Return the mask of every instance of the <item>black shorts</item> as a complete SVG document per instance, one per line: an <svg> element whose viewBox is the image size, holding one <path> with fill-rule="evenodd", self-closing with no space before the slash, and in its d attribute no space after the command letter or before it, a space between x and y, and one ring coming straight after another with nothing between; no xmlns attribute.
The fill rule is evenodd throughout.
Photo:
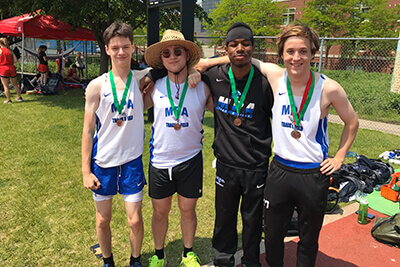
<svg viewBox="0 0 400 267"><path fill-rule="evenodd" d="M180 164L172 168L172 174L170 179L168 169L158 169L150 164L149 167L149 197L156 199L160 199L168 197L172 195L176 192L180 195L186 198L198 198L202 196L203 168L203 161L202 152L200 151L197 155L187 161Z"/></svg>

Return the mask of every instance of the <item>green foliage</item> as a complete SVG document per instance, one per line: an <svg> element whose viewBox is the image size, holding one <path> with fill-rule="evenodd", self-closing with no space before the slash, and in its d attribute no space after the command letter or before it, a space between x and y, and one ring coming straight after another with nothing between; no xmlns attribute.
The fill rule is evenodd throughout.
<svg viewBox="0 0 400 267"><path fill-rule="evenodd" d="M400 123L399 114L400 116L400 94L390 92L392 75L383 73L370 73L362 71L338 70L323 70L323 73L329 77L339 82L346 92L349 100L360 118L388 122L395 122ZM363 81L362 84L354 82L356 81Z"/></svg>
<svg viewBox="0 0 400 267"><path fill-rule="evenodd" d="M216 4L216 9L211 10L209 16L213 21L213 23L207 23L207 30L212 33L213 36L225 36L226 33L229 27L236 22L242 21L248 24L252 28L254 35L260 35L264 36L269 35L274 36L279 32L282 21L283 8L278 6L277 2L269 0L223 0L218 4Z"/></svg>
<svg viewBox="0 0 400 267"><path fill-rule="evenodd" d="M362 13L360 15L360 21L363 21L359 25L357 32L358 36L363 37L397 37L398 35L397 29L400 24L398 19L400 12L400 6L397 5L388 9L387 6L389 1L385 0L365 0L361 2L369 8L368 12Z"/></svg>

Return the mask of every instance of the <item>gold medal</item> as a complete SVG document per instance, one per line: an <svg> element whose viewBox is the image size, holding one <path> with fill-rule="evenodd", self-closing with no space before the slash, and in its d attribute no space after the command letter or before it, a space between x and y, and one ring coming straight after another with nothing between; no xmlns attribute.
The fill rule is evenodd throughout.
<svg viewBox="0 0 400 267"><path fill-rule="evenodd" d="M234 125L236 126L240 126L242 122L240 118L235 118L234 121Z"/></svg>
<svg viewBox="0 0 400 267"><path fill-rule="evenodd" d="M178 122L174 124L174 129L177 131L181 129L181 126Z"/></svg>
<svg viewBox="0 0 400 267"><path fill-rule="evenodd" d="M121 127L123 124L123 120L122 119L118 119L116 123L117 125L117 126Z"/></svg>
<svg viewBox="0 0 400 267"><path fill-rule="evenodd" d="M294 129L291 133L291 136L295 139L299 139L301 136L300 130L299 132L296 128L295 131Z"/></svg>

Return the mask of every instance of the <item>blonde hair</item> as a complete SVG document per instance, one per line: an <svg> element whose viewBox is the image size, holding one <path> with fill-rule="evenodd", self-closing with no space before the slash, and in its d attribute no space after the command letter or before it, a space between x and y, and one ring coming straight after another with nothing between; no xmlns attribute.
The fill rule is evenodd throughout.
<svg viewBox="0 0 400 267"><path fill-rule="evenodd" d="M277 40L276 43L278 47L278 53L281 58L283 54L284 45L288 38L295 36L299 36L308 39L310 43L311 53L313 55L318 51L320 42L319 41L319 37L316 31L312 28L305 24L299 23L292 23L294 24L290 24L283 29L281 33L277 36Z"/></svg>
<svg viewBox="0 0 400 267"><path fill-rule="evenodd" d="M5 38L0 38L0 45L6 48L9 48L9 43L7 39Z"/></svg>

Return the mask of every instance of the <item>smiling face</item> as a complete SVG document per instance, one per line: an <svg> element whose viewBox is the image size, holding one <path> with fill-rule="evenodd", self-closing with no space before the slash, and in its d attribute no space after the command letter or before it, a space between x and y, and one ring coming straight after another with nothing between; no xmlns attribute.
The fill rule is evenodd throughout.
<svg viewBox="0 0 400 267"><path fill-rule="evenodd" d="M111 38L108 45L105 46L106 52L110 57L113 65L130 65L131 60L131 56L134 51L134 43L133 45L128 37L117 36Z"/></svg>
<svg viewBox="0 0 400 267"><path fill-rule="evenodd" d="M188 53L183 47L179 46L169 46L165 48L164 48L160 55L161 58L164 66L167 70L173 73L179 72L180 71L185 68L186 64L189 59L189 55Z"/></svg>
<svg viewBox="0 0 400 267"><path fill-rule="evenodd" d="M229 42L225 48L231 63L234 66L241 68L248 65L251 65L251 59L255 48L250 40L240 39L236 39L236 40Z"/></svg>
<svg viewBox="0 0 400 267"><path fill-rule="evenodd" d="M287 69L288 73L296 75L305 75L309 73L310 69L310 63L313 58L311 51L309 39L299 36L292 36L287 39L284 45L282 57L284 64Z"/></svg>

